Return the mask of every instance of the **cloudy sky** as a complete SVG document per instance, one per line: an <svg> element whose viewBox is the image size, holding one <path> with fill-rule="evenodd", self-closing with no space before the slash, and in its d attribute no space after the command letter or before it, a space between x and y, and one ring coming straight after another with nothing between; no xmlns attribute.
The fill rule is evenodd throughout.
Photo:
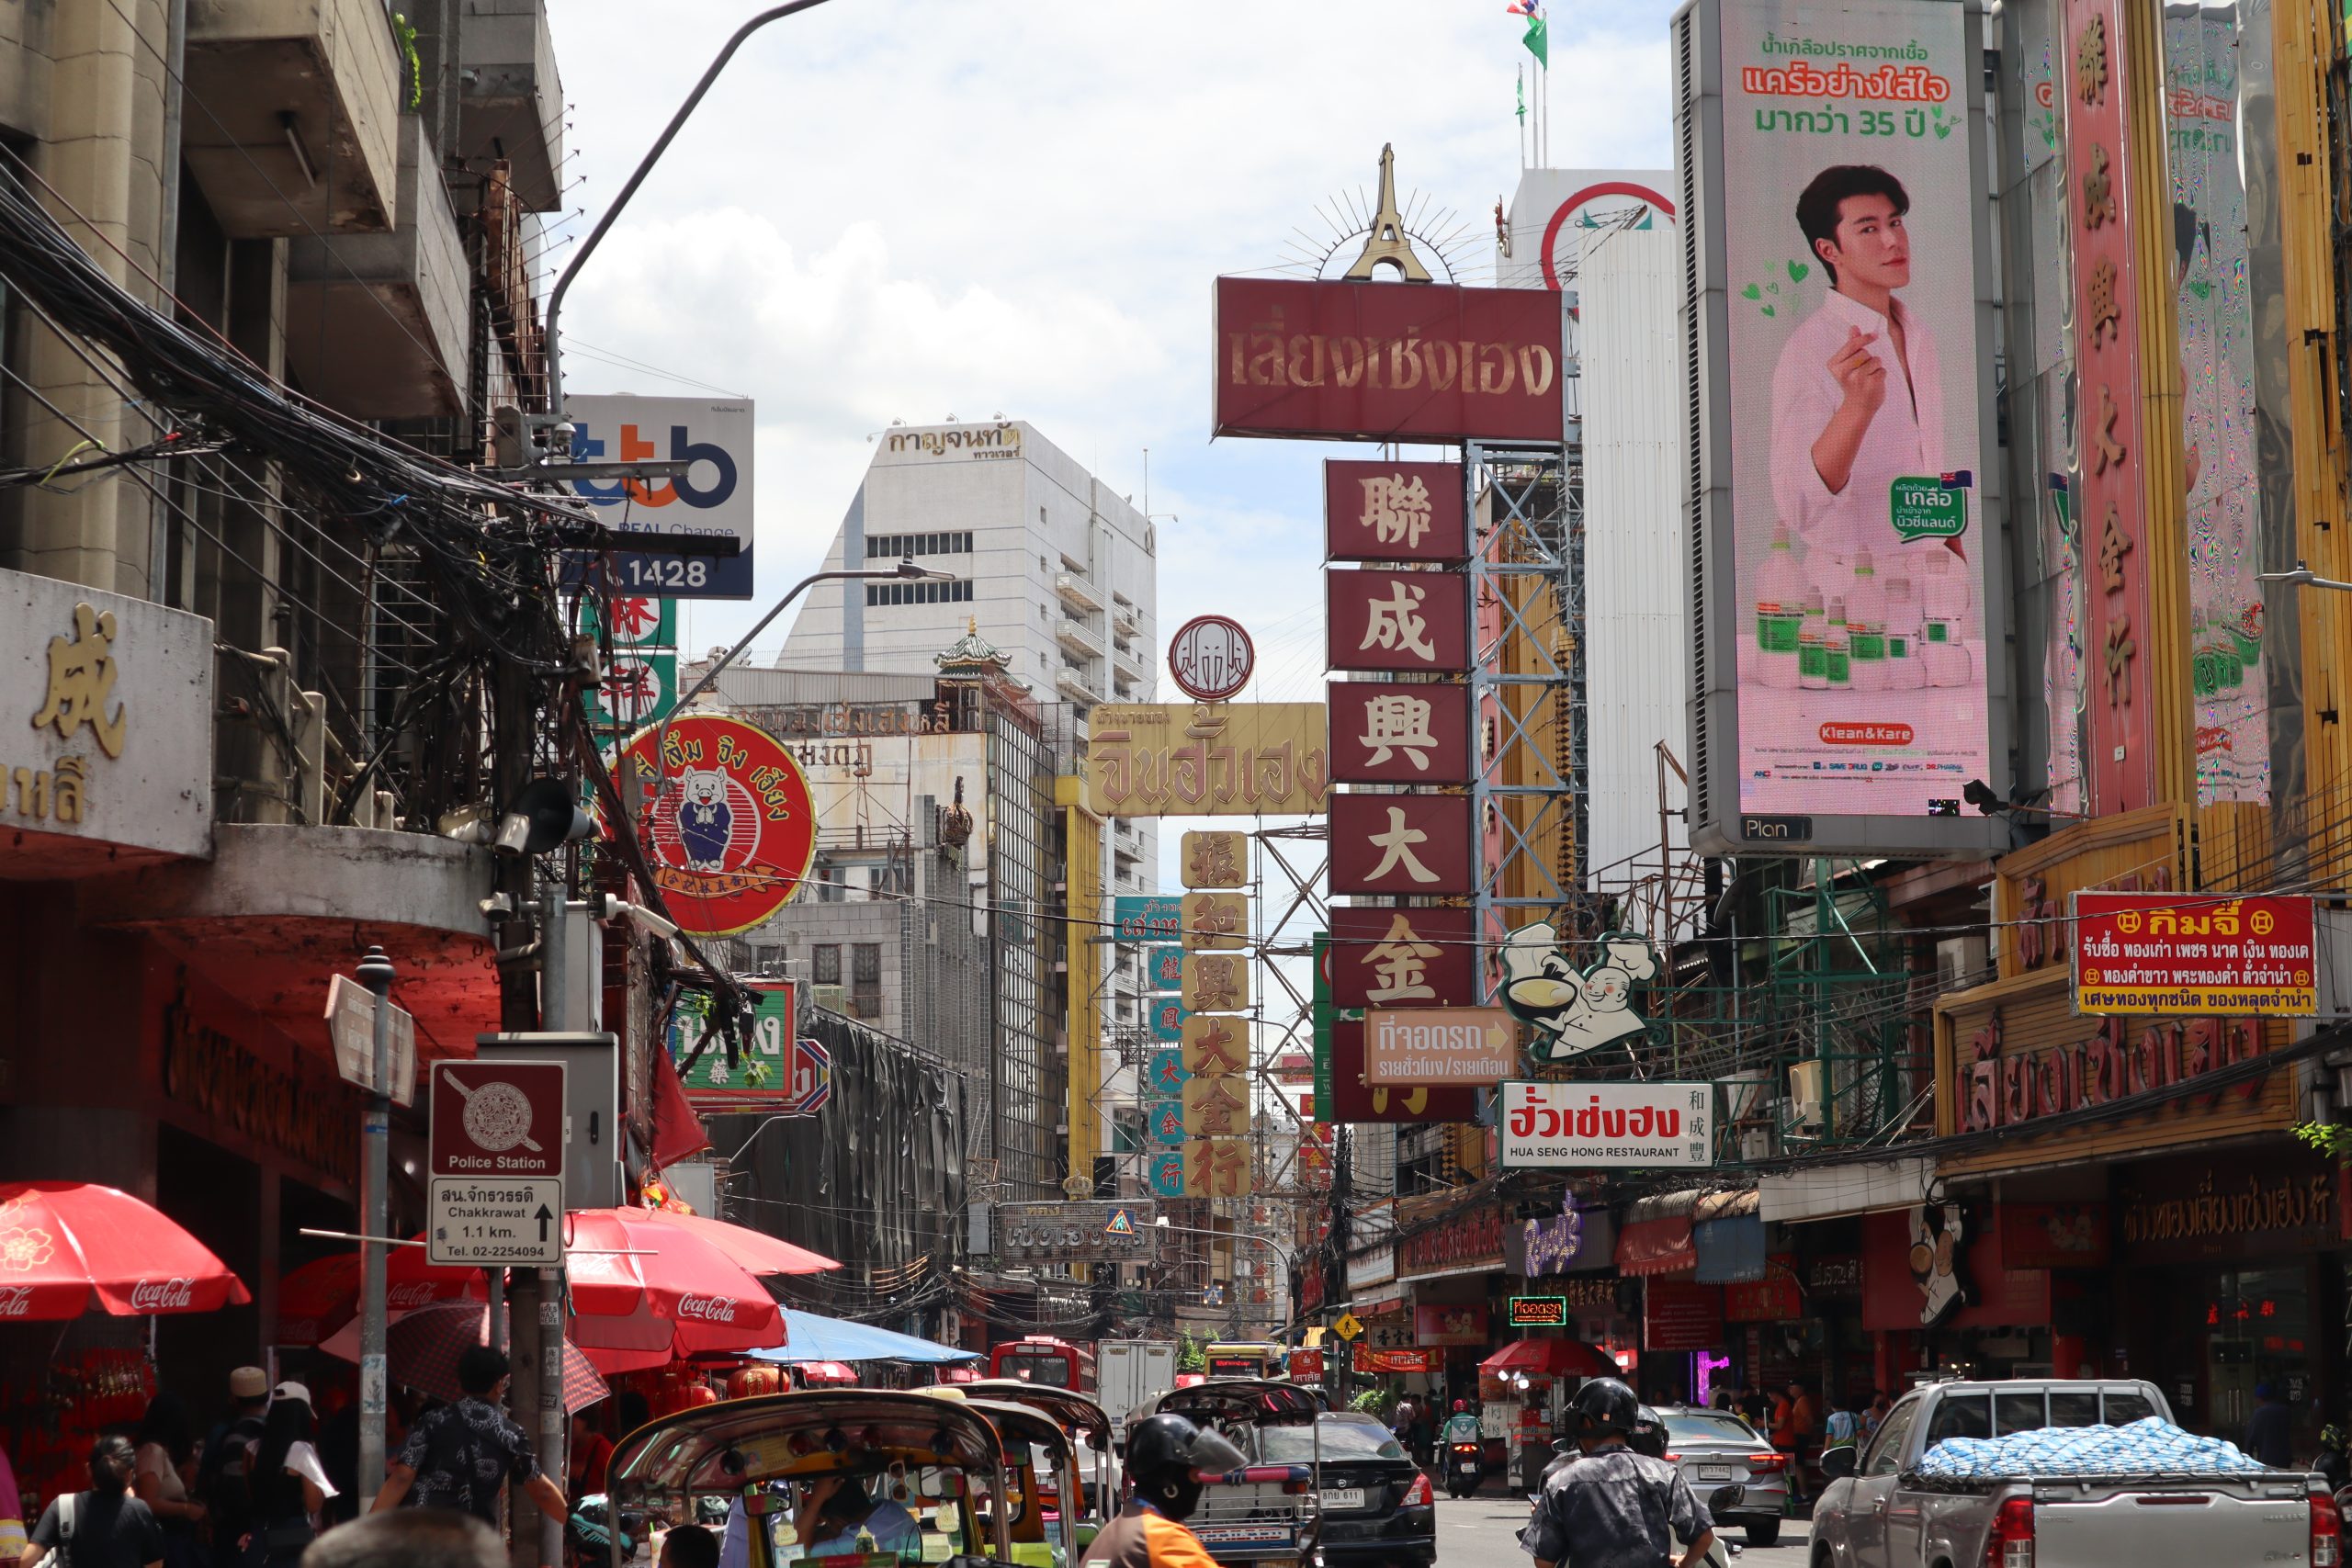
<svg viewBox="0 0 2352 1568"><path fill-rule="evenodd" d="M1221 272L1267 271L1289 263L1300 227L1329 243L1331 197L1370 187L1383 141L1396 145L1400 188L1454 214L1468 282L1491 277L1493 203L1510 195L1521 166L1513 78L1526 57L1504 0L837 0L754 35L571 289L565 310L567 382L572 391L749 394L758 420L758 604L693 606L688 648L728 643L820 556L871 454L870 436L894 421L1022 417L1141 504L1146 447L1160 542L1160 626L1213 609L1237 614L1257 633L1263 670L1257 696L1307 696L1320 688L1319 468L1326 444L1208 439L1211 280ZM550 8L571 109L574 219L555 238L582 235L751 3L671 0L654 14L639 0L558 0ZM1618 0L1554 9L1551 163L1566 167L1663 166L1670 142L1663 0Z"/></svg>

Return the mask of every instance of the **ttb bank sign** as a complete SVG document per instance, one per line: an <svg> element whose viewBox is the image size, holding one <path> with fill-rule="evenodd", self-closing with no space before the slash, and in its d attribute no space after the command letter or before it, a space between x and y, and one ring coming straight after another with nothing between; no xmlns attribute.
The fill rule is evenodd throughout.
<svg viewBox="0 0 2352 1568"><path fill-rule="evenodd" d="M753 489L753 411L750 401L619 396L579 396L566 400L574 432L571 456L576 463L685 459L693 464L686 475L669 480L618 479L608 483L575 482L572 491L595 504L605 525L617 532L709 535L739 540L741 553L730 558L625 550L613 553L617 592L693 599L748 599L752 595Z"/></svg>

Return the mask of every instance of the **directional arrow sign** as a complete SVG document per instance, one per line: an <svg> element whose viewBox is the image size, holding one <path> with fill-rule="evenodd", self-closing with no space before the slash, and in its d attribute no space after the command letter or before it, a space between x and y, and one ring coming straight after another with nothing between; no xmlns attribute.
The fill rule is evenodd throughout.
<svg viewBox="0 0 2352 1568"><path fill-rule="evenodd" d="M435 1265L481 1267L555 1266L563 1262L563 1184L560 1179L435 1177L429 1182L427 1226L428 1260Z"/></svg>

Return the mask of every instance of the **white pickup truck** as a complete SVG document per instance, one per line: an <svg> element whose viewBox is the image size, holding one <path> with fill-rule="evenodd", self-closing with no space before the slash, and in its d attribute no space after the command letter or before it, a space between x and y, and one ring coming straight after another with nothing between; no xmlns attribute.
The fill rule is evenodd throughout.
<svg viewBox="0 0 2352 1568"><path fill-rule="evenodd" d="M2170 1565L2344 1568L2341 1520L2322 1479L2301 1472L2276 1471L2241 1475L2142 1473L2042 1479L2019 1477L1929 1478L1917 1469L1927 1450L1949 1438L1988 1438L2052 1427L2122 1426L2152 1416L2172 1418L2160 1391L2143 1381L2019 1380L1940 1382L1915 1389L1899 1401L1864 1450L1834 1450L1823 1457L1826 1486L1813 1512L1810 1568L2166 1568Z"/></svg>

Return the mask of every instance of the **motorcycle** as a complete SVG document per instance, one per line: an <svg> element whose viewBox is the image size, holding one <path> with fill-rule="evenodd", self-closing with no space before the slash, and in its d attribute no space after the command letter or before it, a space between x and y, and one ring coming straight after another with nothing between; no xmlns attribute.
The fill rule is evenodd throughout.
<svg viewBox="0 0 2352 1568"><path fill-rule="evenodd" d="M1726 1568L1744 1552L1744 1545L1729 1540L1720 1526L1716 1530L1705 1561L1709 1568ZM1710 1515L1719 1517L1737 1510L1745 1500L1745 1486L1736 1483L1717 1488L1705 1500ZM1564 1439L1555 1444L1555 1458L1547 1464L1544 1479L1547 1485L1553 1475L1580 1456L1575 1444ZM1542 1492L1527 1493L1530 1508L1530 1523L1519 1533L1519 1545L1527 1550L1534 1524L1534 1514L1542 1506Z"/></svg>
<svg viewBox="0 0 2352 1568"><path fill-rule="evenodd" d="M1476 1442L1456 1441L1448 1444L1444 1472L1445 1483L1450 1496L1457 1500L1476 1493L1483 1478L1482 1445Z"/></svg>

